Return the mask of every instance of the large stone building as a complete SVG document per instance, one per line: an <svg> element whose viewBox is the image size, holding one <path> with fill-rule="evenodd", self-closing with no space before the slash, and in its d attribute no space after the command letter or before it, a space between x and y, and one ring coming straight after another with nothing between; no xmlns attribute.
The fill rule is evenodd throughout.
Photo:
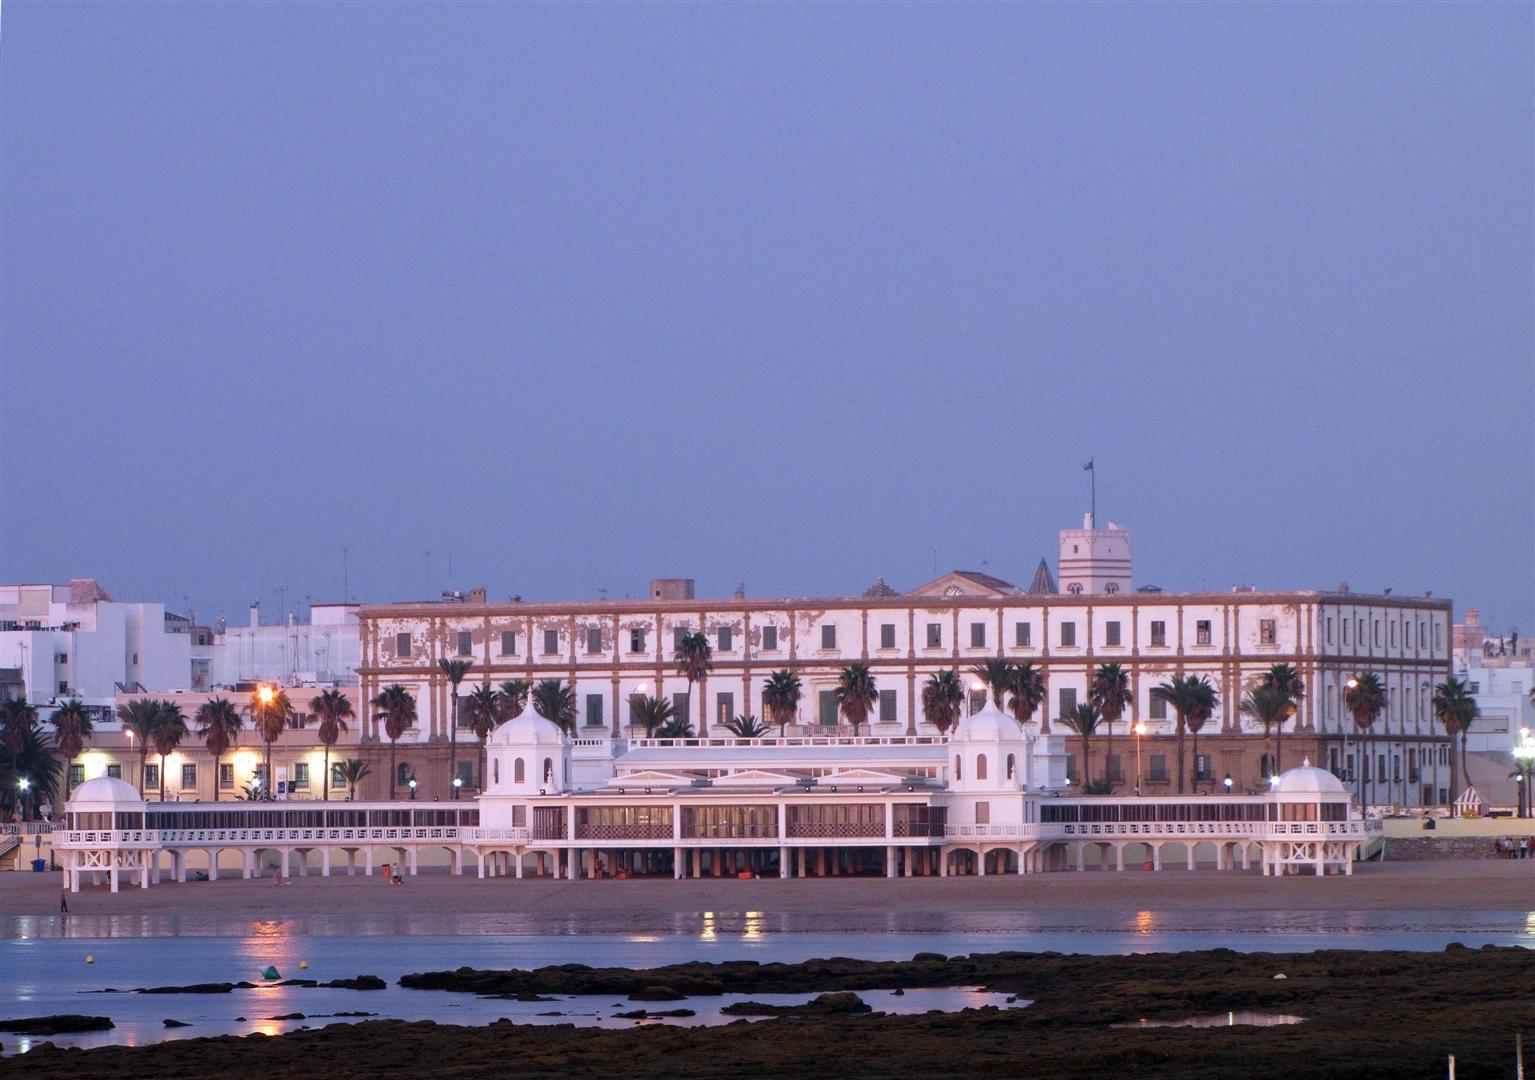
<svg viewBox="0 0 1535 1080"><path fill-rule="evenodd" d="M578 709L576 752L613 754L632 732L631 701L637 695L667 696L703 736L739 713L763 716L762 681L783 667L798 674L805 690L795 731L802 735L842 728L832 694L844 665L864 662L878 680L879 700L868 734L909 736L935 733L922 714L921 685L940 669L967 670L990 657L1033 662L1044 670L1048 694L1039 716L1040 733L1059 732L1057 718L1086 697L1089 678L1098 665L1116 661L1128 670L1134 703L1111 739L1094 739L1091 774L1117 777L1119 789L1167 793L1176 783L1172 717L1150 690L1175 674L1206 675L1219 691L1220 704L1189 763L1196 789L1260 790L1273 770L1273 747L1239 710L1240 699L1273 663L1291 663L1302 673L1308 692L1284 738L1283 765L1309 756L1358 787L1368 802L1412 805L1450 800L1447 743L1431 714L1432 687L1450 674L1451 601L1319 591L1196 593L1137 591L1132 586L1129 531L1118 526L1098 530L1089 518L1082 528L1061 531L1058 563L1061 587L1043 564L1027 589L984 573L956 571L904 593L880 582L861 596L697 599L687 579L657 581L645 600L537 602L481 600L366 606L361 609L360 697L365 701L395 682L417 694L420 719L408 742L438 748L448 737L451 691L438 662L458 657L474 664L459 693L513 679L561 679L574 687ZM1358 732L1344 706L1345 683L1360 671L1375 671L1388 688L1387 710L1369 731ZM693 686L677 671L676 641L690 632L704 632L713 648L712 669ZM1079 781L1087 772L1079 739L1066 741L1068 774ZM484 786L473 759L459 761L463 779L470 788ZM371 716L361 725L364 743L380 739L380 724Z"/></svg>

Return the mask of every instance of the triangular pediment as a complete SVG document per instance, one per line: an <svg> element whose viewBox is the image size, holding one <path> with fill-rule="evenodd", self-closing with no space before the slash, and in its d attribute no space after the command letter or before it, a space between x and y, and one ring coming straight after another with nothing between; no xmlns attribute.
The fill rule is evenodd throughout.
<svg viewBox="0 0 1535 1080"><path fill-rule="evenodd" d="M828 776L822 776L819 780L821 785L834 784L889 785L908 783L911 777L871 769L855 768L835 772Z"/></svg>
<svg viewBox="0 0 1535 1080"><path fill-rule="evenodd" d="M746 769L713 778L712 785L716 787L729 786L786 786L798 783L800 778L779 772L760 769Z"/></svg>
<svg viewBox="0 0 1535 1080"><path fill-rule="evenodd" d="M657 770L641 770L618 775L610 782L611 786L624 787L671 787L692 785L694 777Z"/></svg>
<svg viewBox="0 0 1535 1080"><path fill-rule="evenodd" d="M992 599L1020 595L1021 591L1016 585L984 573L972 571L952 571L911 591L905 595L920 597L971 597Z"/></svg>

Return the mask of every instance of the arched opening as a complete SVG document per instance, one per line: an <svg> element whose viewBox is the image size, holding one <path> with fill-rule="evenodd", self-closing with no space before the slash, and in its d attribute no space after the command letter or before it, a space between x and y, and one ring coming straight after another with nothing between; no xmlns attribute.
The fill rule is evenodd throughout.
<svg viewBox="0 0 1535 1080"><path fill-rule="evenodd" d="M543 775L543 783L546 785L553 785L555 776L552 758L546 758L544 762Z"/></svg>
<svg viewBox="0 0 1535 1080"><path fill-rule="evenodd" d="M518 758L514 760L513 775L513 782L518 785L525 783L525 767L523 759Z"/></svg>
<svg viewBox="0 0 1535 1080"><path fill-rule="evenodd" d="M499 785L499 759L492 759L492 780L493 784Z"/></svg>
<svg viewBox="0 0 1535 1080"><path fill-rule="evenodd" d="M396 783L400 786L406 786L412 774L411 766L409 762L399 762L397 768Z"/></svg>
<svg viewBox="0 0 1535 1080"><path fill-rule="evenodd" d="M983 754L977 755L976 766L976 778L979 782L988 779L987 757Z"/></svg>
<svg viewBox="0 0 1535 1080"><path fill-rule="evenodd" d="M962 764L960 755L956 755L954 761L954 778L957 782L962 779Z"/></svg>
<svg viewBox="0 0 1535 1080"><path fill-rule="evenodd" d="M1014 779L1016 771L1016 761L1014 753L1006 755L1006 779L1010 780Z"/></svg>
<svg viewBox="0 0 1535 1080"><path fill-rule="evenodd" d="M1260 776L1265 782L1275 774L1275 762L1272 755L1265 753L1260 760Z"/></svg>

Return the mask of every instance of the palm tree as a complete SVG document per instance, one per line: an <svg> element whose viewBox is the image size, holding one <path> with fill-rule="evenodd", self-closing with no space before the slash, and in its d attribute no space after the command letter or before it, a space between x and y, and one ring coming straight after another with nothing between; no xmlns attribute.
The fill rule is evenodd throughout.
<svg viewBox="0 0 1535 1080"><path fill-rule="evenodd" d="M37 710L22 698L15 698L5 701L0 711L0 741L11 754L18 754L27 743L28 734L37 722Z"/></svg>
<svg viewBox="0 0 1535 1080"><path fill-rule="evenodd" d="M458 777L456 747L456 734L458 725L459 703L459 686L473 664L473 660L459 659L444 659L439 661L439 667L451 684L450 695L450 788L454 799L458 798L458 787L451 782Z"/></svg>
<svg viewBox="0 0 1535 1080"><path fill-rule="evenodd" d="M630 705L631 723L643 726L647 737L655 737L657 730L666 727L675 717L673 703L663 698L639 694L631 698Z"/></svg>
<svg viewBox="0 0 1535 1080"><path fill-rule="evenodd" d="M1103 719L1100 711L1093 704L1084 702L1076 705L1057 720L1076 733L1082 741L1084 754L1082 778L1080 785L1083 794L1108 794L1106 778L1101 784L1091 781L1091 741Z"/></svg>
<svg viewBox="0 0 1535 1080"><path fill-rule="evenodd" d="M348 801L355 801L357 785L372 772L370 765L360 759L353 758L344 760L341 764L341 774L348 787Z"/></svg>
<svg viewBox="0 0 1535 1080"><path fill-rule="evenodd" d="M502 694L485 685L471 692L465 705L468 726L479 741L480 786L485 778L488 736L505 717L506 701Z"/></svg>
<svg viewBox="0 0 1535 1080"><path fill-rule="evenodd" d="M1128 675L1119 663L1108 663L1099 667L1090 680L1087 690L1088 701L1098 710L1106 729L1106 745L1111 749L1106 751L1104 779L1111 793L1112 779L1109 772L1109 763L1112 758L1112 726L1124 713L1133 701Z"/></svg>
<svg viewBox="0 0 1535 1080"><path fill-rule="evenodd" d="M1029 661L1011 665L1008 707L1015 719L1021 724L1029 723L1044 700L1046 691L1042 671Z"/></svg>
<svg viewBox="0 0 1535 1080"><path fill-rule="evenodd" d="M416 699L402 684L392 684L381 691L371 702L383 723L385 733L390 742L390 800L395 799L398 771L396 762L397 740L415 723L417 715Z"/></svg>
<svg viewBox="0 0 1535 1080"><path fill-rule="evenodd" d="M683 634L678 641L676 649L676 670L687 679L689 690L689 701L693 699L694 684L705 678L712 667L712 649L705 634L700 631ZM708 736L707 719L704 703L699 701L700 736Z"/></svg>
<svg viewBox="0 0 1535 1080"><path fill-rule="evenodd" d="M1271 734L1280 728L1294 711L1293 704L1287 692L1277 686L1261 681L1242 698L1239 704L1239 712L1260 724L1263 729L1266 751ZM1278 775L1276 763L1268 780Z"/></svg>
<svg viewBox="0 0 1535 1080"><path fill-rule="evenodd" d="M1352 716L1356 729L1362 734L1370 729L1387 704L1387 693L1378 675L1372 672L1362 672L1349 679L1345 689L1345 706ZM1367 768L1367 760L1364 756L1368 751L1361 740L1361 764L1365 766L1360 772L1361 807L1368 810L1369 800L1364 775Z"/></svg>
<svg viewBox="0 0 1535 1080"><path fill-rule="evenodd" d="M1433 694L1432 705L1435 717L1440 721L1450 739L1451 748L1450 759L1451 772L1450 797L1452 803L1459 796L1460 788L1459 780L1464 764L1466 734L1470 725L1478 717L1479 709L1465 681L1451 677L1437 686Z"/></svg>
<svg viewBox="0 0 1535 1080"><path fill-rule="evenodd" d="M770 730L767 724L752 714L741 714L723 722L723 726L738 738L745 739L758 739L766 736Z"/></svg>
<svg viewBox="0 0 1535 1080"><path fill-rule="evenodd" d="M860 725L866 722L869 713L877 707L879 696L875 678L866 664L859 662L845 666L840 674L838 684L832 692L840 711L851 721L856 737Z"/></svg>
<svg viewBox="0 0 1535 1080"><path fill-rule="evenodd" d="M340 735L348 730L347 720L355 716L349 697L339 689L328 689L311 699L309 706L312 713L318 718L317 737L324 747L322 798L327 801L330 788L330 770L329 755L331 747L339 740Z"/></svg>
<svg viewBox="0 0 1535 1080"><path fill-rule="evenodd" d="M1279 663L1271 666L1269 670L1263 677L1264 684L1274 687L1286 694L1290 704L1288 716L1297 716L1299 703L1305 698L1306 694L1304 679L1294 667L1286 663ZM1282 773L1282 742L1283 722L1277 728L1275 755L1275 774Z"/></svg>
<svg viewBox="0 0 1535 1080"><path fill-rule="evenodd" d="M1151 696L1166 703L1175 712L1177 726L1178 793L1183 794L1185 790L1185 731L1195 730L1195 752L1197 761L1197 729L1193 727L1192 719L1202 711L1204 716L1199 720L1199 728L1213 712L1217 697L1215 689L1204 676L1176 675L1170 680L1152 688Z"/></svg>
<svg viewBox="0 0 1535 1080"><path fill-rule="evenodd" d="M687 716L674 716L654 732L656 737L667 739L689 739L695 737L695 732Z"/></svg>
<svg viewBox="0 0 1535 1080"><path fill-rule="evenodd" d="M772 720L780 726L780 737L784 736L787 724L796 718L802 694L802 687L799 677L788 669L778 669L771 674L763 683L763 705Z"/></svg>
<svg viewBox="0 0 1535 1080"><path fill-rule="evenodd" d="M0 813L8 814L15 813L18 819L25 818L28 793L34 807L45 801L52 802L57 793L60 764L55 754L56 748L43 726L34 716L32 720L24 724L17 720L16 727L7 729L5 739L0 744ZM22 779L28 783L25 791L21 786Z"/></svg>
<svg viewBox="0 0 1535 1080"><path fill-rule="evenodd" d="M92 714L78 698L72 696L56 708L50 720L55 732L55 743L65 763L65 777L64 798L67 803L70 791L69 774L71 761L82 753L86 742L94 733Z"/></svg>
<svg viewBox="0 0 1535 1080"><path fill-rule="evenodd" d="M189 732L186 720L179 705L169 701L158 702L158 716L152 731L152 737L155 749L160 758L159 781L161 802L165 802L166 772L166 757L176 749Z"/></svg>
<svg viewBox="0 0 1535 1080"><path fill-rule="evenodd" d="M948 732L957 721L965 696L964 688L953 669L941 669L929 677L924 683L921 696L924 719L935 727L942 734Z"/></svg>
<svg viewBox="0 0 1535 1080"><path fill-rule="evenodd" d="M536 712L556 724L568 733L574 732L576 720L576 696L572 687L557 677L539 681L532 690L531 697Z"/></svg>
<svg viewBox="0 0 1535 1080"><path fill-rule="evenodd" d="M194 716L197 735L203 738L214 764L214 801L218 801L220 786L218 773L221 757L236 743L243 724L242 716L234 704L226 698L220 696L211 699L200 706Z"/></svg>
<svg viewBox="0 0 1535 1080"><path fill-rule="evenodd" d="M1215 688L1205 678L1200 677L1201 688L1193 710L1185 718L1185 723L1192 736L1192 751L1196 764L1196 773L1193 786L1196 794L1197 788L1198 736L1207 722L1211 720L1219 700L1219 695Z"/></svg>
<svg viewBox="0 0 1535 1080"><path fill-rule="evenodd" d="M984 661L972 667L969 671L989 688L993 702L998 709L1002 708L1004 703L1004 694L1012 687L1014 667L1007 659L993 658Z"/></svg>
<svg viewBox="0 0 1535 1080"><path fill-rule="evenodd" d="M129 732L139 750L140 763L138 789L143 797L143 782L147 757L153 739L154 731L159 719L159 702L148 698L138 698L117 707L117 715L123 729Z"/></svg>
<svg viewBox="0 0 1535 1080"><path fill-rule="evenodd" d="M263 741L265 776L262 786L268 800L276 796L271 763L271 747L296 715L284 690L268 685L261 685L252 692L247 711L252 719L252 724Z"/></svg>
<svg viewBox="0 0 1535 1080"><path fill-rule="evenodd" d="M501 698L505 720L514 719L521 715L527 705L531 685L525 680L517 679L503 682L497 687Z"/></svg>

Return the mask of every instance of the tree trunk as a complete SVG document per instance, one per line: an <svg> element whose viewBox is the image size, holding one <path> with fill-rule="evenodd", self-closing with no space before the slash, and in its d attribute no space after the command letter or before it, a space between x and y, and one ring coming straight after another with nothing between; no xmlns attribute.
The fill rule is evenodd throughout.
<svg viewBox="0 0 1535 1080"><path fill-rule="evenodd" d="M213 779L213 801L219 801L220 775L220 760L221 754L216 753L212 755L214 768Z"/></svg>
<svg viewBox="0 0 1535 1080"><path fill-rule="evenodd" d="M1178 761L1177 765L1178 773L1178 793L1182 796L1185 792L1185 722L1183 716L1180 712L1177 716L1177 745L1176 749Z"/></svg>
<svg viewBox="0 0 1535 1080"><path fill-rule="evenodd" d="M163 753L160 754L159 785L159 801L163 803L165 799L166 777L165 773L166 755Z"/></svg>
<svg viewBox="0 0 1535 1080"><path fill-rule="evenodd" d="M455 682L450 689L452 696L450 715L450 776L449 780L450 798L458 799L458 789L453 782L457 777L456 758L456 735L458 724L458 714L459 702L458 687Z"/></svg>
<svg viewBox="0 0 1535 1080"><path fill-rule="evenodd" d="M1198 763L1199 759L1198 750L1198 738L1199 730L1196 728L1192 730L1192 749L1193 759L1192 794L1198 794L1198 784L1199 780L1198 769Z"/></svg>
<svg viewBox="0 0 1535 1080"><path fill-rule="evenodd" d="M324 747L322 783L322 801L328 801L328 795L330 784L329 780L330 776L329 767L329 754L330 744L325 742Z"/></svg>
<svg viewBox="0 0 1535 1080"><path fill-rule="evenodd" d="M141 749L140 760L140 768L138 780L138 786L140 793L142 799L145 795L144 788L144 775L147 762L147 745Z"/></svg>
<svg viewBox="0 0 1535 1080"><path fill-rule="evenodd" d="M264 741L264 765L265 773L263 783L263 794L266 799L275 799L275 785L271 763L271 741Z"/></svg>
<svg viewBox="0 0 1535 1080"><path fill-rule="evenodd" d="M396 762L396 751L397 741L391 737L390 764L390 800L396 800L396 779L397 775Z"/></svg>
<svg viewBox="0 0 1535 1080"><path fill-rule="evenodd" d="M1282 763L1282 750L1283 722L1282 720L1276 729L1275 754L1275 775L1282 774L1283 770Z"/></svg>

